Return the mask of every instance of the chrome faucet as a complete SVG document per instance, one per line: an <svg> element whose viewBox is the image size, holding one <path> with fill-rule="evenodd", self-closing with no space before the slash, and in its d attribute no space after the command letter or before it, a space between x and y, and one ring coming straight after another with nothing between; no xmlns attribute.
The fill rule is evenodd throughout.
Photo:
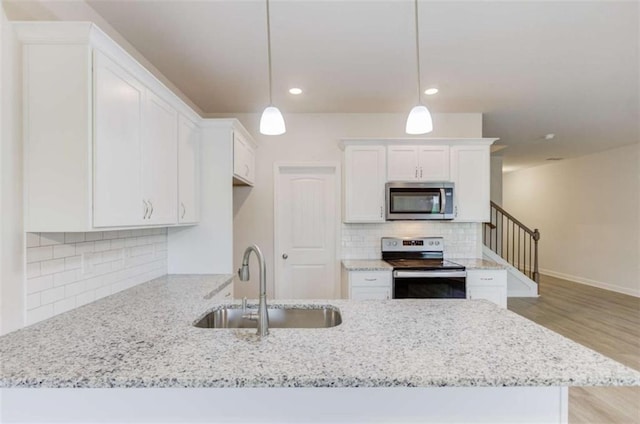
<svg viewBox="0 0 640 424"><path fill-rule="evenodd" d="M260 336L265 336L269 334L269 327L266 297L266 264L262 253L257 245L250 245L245 251L243 256L242 265L238 270L238 274L241 281L247 281L250 279L249 266L249 261L250 253L253 251L257 256L260 268L259 302L258 313L248 314L243 315L244 318L257 321L258 326L257 333Z"/></svg>

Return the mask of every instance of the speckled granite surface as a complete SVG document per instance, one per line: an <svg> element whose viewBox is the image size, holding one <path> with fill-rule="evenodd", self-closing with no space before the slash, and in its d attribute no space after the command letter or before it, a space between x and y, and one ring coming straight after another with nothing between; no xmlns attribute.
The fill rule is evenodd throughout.
<svg viewBox="0 0 640 424"><path fill-rule="evenodd" d="M394 268L389 264L382 260L342 260L342 265L346 270L351 271L390 271Z"/></svg>
<svg viewBox="0 0 640 424"><path fill-rule="evenodd" d="M531 386L640 385L640 374L517 315L485 301L450 300L316 301L310 303L335 305L342 312L343 324L330 329L273 329L267 338L259 340L253 330L218 330L194 328L192 323L221 304L204 298L231 276L168 276L133 288L0 338L0 387L352 387Z"/></svg>
<svg viewBox="0 0 640 424"><path fill-rule="evenodd" d="M465 266L466 269L471 270L501 270L507 268L502 265L490 260L475 258L454 258L449 261Z"/></svg>

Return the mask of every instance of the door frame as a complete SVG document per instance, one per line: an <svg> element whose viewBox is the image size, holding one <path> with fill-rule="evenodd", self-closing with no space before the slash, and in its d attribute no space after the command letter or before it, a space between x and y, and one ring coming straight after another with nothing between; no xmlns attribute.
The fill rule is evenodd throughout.
<svg viewBox="0 0 640 424"><path fill-rule="evenodd" d="M336 195L335 210L335 254L334 285L333 290L335 299L340 299L341 279L341 269L340 265L342 238L342 233L341 229L342 221L341 217L342 205L342 187L341 164L339 161L322 161L318 162L278 162L274 163L273 183L273 196L274 242L273 246L274 250L274 299L280 299L281 284L279 284L281 276L280 268L277 265L280 252L278 213L278 204L279 196L278 187L279 177L283 170L288 169L304 169L308 170L319 169L327 169L332 170L335 177L335 191Z"/></svg>

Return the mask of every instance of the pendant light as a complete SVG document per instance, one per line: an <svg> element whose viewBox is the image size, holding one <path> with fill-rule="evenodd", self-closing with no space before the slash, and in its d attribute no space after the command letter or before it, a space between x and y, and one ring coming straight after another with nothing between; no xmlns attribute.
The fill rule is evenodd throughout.
<svg viewBox="0 0 640 424"><path fill-rule="evenodd" d="M428 109L421 102L420 60L419 38L418 19L418 0L414 0L415 10L414 14L415 16L416 53L417 73L418 105L414 107L411 110L406 123L406 133L415 135L428 133L432 131L433 127L431 115Z"/></svg>
<svg viewBox="0 0 640 424"><path fill-rule="evenodd" d="M270 17L269 0L266 0L267 28L268 54L269 80L269 105L263 112L260 122L260 133L267 135L280 135L286 133L285 123L281 113L277 107L273 106L272 99L272 76L271 53L270 26Z"/></svg>

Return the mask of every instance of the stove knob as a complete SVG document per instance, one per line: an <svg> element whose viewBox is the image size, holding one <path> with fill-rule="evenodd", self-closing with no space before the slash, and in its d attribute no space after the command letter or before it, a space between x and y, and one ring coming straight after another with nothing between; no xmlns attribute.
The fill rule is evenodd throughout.
<svg viewBox="0 0 640 424"><path fill-rule="evenodd" d="M435 245L439 245L440 243L441 242L437 241L436 240Z"/></svg>
<svg viewBox="0 0 640 424"><path fill-rule="evenodd" d="M435 243L433 241L429 241L429 245L431 246Z"/></svg>
<svg viewBox="0 0 640 424"><path fill-rule="evenodd" d="M392 243L393 246L397 246L397 241L395 241L393 242Z"/></svg>

